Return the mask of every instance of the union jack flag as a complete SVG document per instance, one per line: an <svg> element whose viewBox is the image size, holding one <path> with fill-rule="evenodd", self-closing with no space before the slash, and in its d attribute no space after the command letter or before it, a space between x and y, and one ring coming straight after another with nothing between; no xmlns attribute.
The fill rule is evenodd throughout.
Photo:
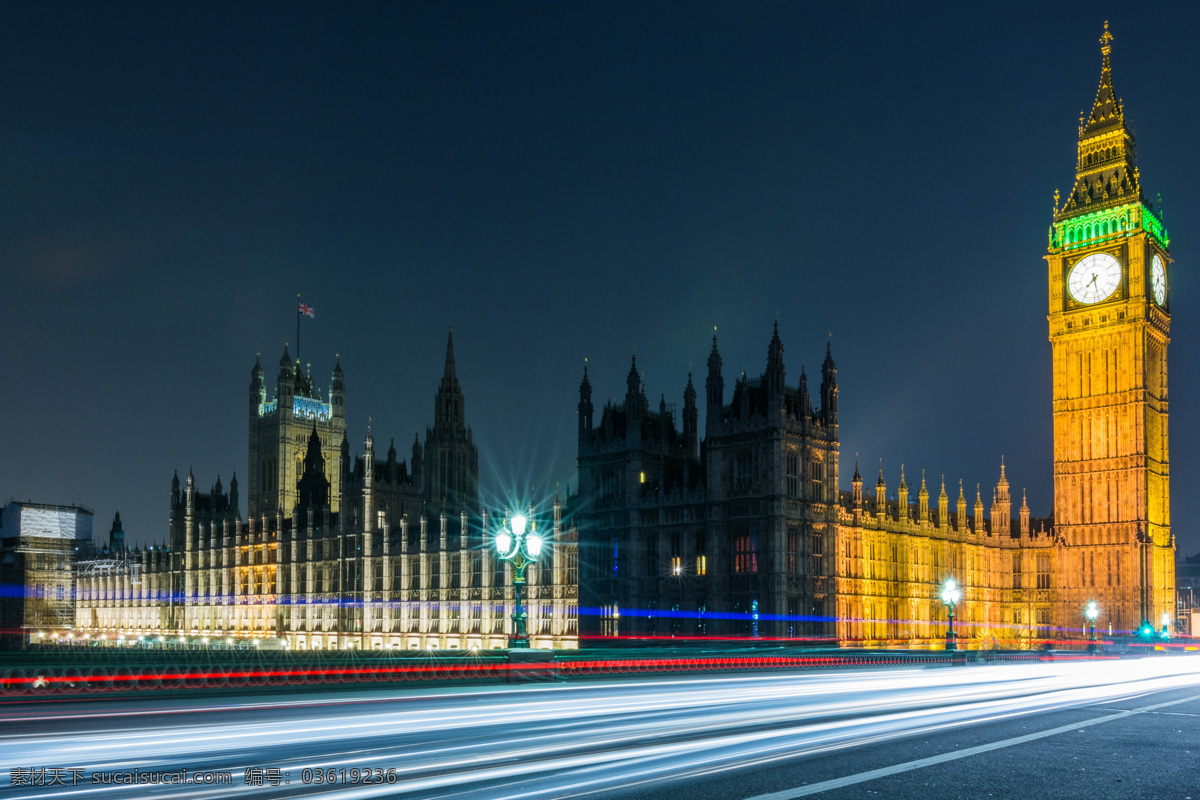
<svg viewBox="0 0 1200 800"><path fill-rule="evenodd" d="M299 305L298 313L303 316L311 318L315 318L315 309L301 302Z"/></svg>

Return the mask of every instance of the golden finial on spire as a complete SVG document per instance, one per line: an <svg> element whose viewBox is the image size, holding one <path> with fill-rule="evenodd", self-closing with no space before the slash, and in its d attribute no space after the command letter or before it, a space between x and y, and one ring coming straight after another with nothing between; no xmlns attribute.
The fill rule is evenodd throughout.
<svg viewBox="0 0 1200 800"><path fill-rule="evenodd" d="M1111 51L1111 42L1114 38L1108 29L1109 22L1106 20L1104 23L1104 31L1099 41L1102 45L1101 51L1104 56L1108 56Z"/></svg>

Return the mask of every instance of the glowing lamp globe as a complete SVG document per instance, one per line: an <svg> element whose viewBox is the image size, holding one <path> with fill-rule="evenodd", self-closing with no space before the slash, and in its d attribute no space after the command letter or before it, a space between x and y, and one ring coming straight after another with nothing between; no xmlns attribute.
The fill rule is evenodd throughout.
<svg viewBox="0 0 1200 800"><path fill-rule="evenodd" d="M497 534L496 539L497 548L502 555L509 552L512 540L507 531L502 531L501 533Z"/></svg>
<svg viewBox="0 0 1200 800"><path fill-rule="evenodd" d="M942 596L943 602L949 605L957 604L961 595L956 583L952 578L946 581Z"/></svg>
<svg viewBox="0 0 1200 800"><path fill-rule="evenodd" d="M541 538L537 533L532 533L527 539L527 548L530 555L535 558L539 555L543 543Z"/></svg>
<svg viewBox="0 0 1200 800"><path fill-rule="evenodd" d="M523 535L526 527L527 521L525 516L521 515L515 515L511 521L511 527L514 534L518 537Z"/></svg>

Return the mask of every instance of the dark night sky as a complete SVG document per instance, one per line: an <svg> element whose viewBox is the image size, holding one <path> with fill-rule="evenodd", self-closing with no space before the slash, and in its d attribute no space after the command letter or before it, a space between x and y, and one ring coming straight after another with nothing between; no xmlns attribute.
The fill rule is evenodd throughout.
<svg viewBox="0 0 1200 800"><path fill-rule="evenodd" d="M982 485L986 503L1003 453L1015 489L1026 487L1035 516L1051 511L1050 349L1047 340L1045 250L1054 190L1072 187L1078 112L1090 106L1099 79L1102 21L1111 19L1115 84L1137 139L1143 186L1162 197L1173 243L1172 472L1180 550L1200 551L1200 533L1182 511L1200 476L1195 251L1200 8L1108 3L876 5L848 3L524 4L4 3L0 9L0 328L4 352L0 497L89 505L102 535L118 508L134 543L165 537L171 470L194 468L201 489L247 469L247 385L258 350L272 382L284 341L295 343L295 293L317 308L302 330L302 357L325 386L337 351L345 369L351 450L358 453L370 414L377 442L394 436L402 457L430 421L450 324L488 498L531 485L538 496L575 483L575 404L585 357L598 400L620 399L633 352L654 405L662 393L680 406L689 367L701 388L713 325L718 326L727 387L741 370L757 377L777 318L791 384L805 363L814 378L830 331L840 372L843 488L858 454L869 477L882 459L892 489L900 472Z"/></svg>

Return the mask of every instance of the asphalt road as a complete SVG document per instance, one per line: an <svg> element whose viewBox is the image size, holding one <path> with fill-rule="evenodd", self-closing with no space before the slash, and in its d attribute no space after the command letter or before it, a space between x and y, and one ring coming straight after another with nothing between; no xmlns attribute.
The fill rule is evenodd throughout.
<svg viewBox="0 0 1200 800"><path fill-rule="evenodd" d="M930 736L918 736L793 759L742 771L734 775L710 775L644 791L624 791L613 797L665 800L733 798L761 800L814 797L824 800L860 800L867 797L894 800L947 800L963 798L1086 798L1090 800L1200 800L1200 690L1190 687L1116 701L961 727ZM1165 702L1173 705L1145 710Z"/></svg>
<svg viewBox="0 0 1200 800"><path fill-rule="evenodd" d="M1150 659L705 677L504 687L326 692L253 696L157 696L144 700L11 702L0 706L0 798L242 797L619 798L723 798L771 800L811 796L834 799L870 797L972 798L977 797L1200 798L1200 656L1170 656ZM200 773L229 774L227 784L146 784L184 771L190 782Z"/></svg>

